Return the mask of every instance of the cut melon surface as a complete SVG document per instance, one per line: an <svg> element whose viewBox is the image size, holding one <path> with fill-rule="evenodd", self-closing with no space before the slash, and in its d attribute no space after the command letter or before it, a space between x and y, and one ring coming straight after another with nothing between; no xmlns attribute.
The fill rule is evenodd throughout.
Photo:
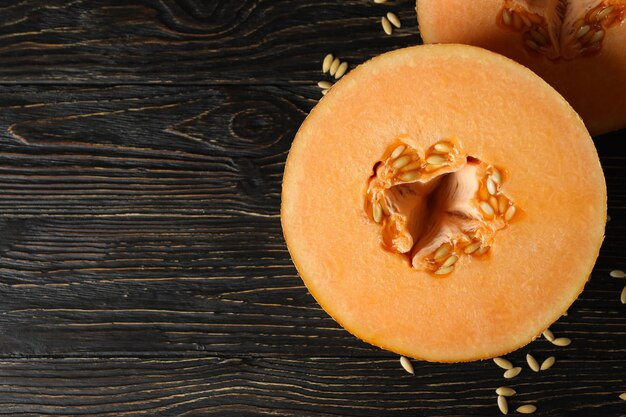
<svg viewBox="0 0 626 417"><path fill-rule="evenodd" d="M569 1L561 0L547 1L525 0L417 0L417 12L420 34L425 43L458 43L478 46L503 54L530 68L558 90L582 117L592 135L601 134L626 127L626 0L583 0ZM509 85L507 89L515 89L515 85Z"/></svg>
<svg viewBox="0 0 626 417"><path fill-rule="evenodd" d="M603 239L606 216L606 191L604 178L593 143L581 119L554 89L526 68L506 58L480 48L458 45L424 45L386 53L356 68L335 85L307 117L294 140L285 169L282 194L281 221L288 248L300 276L315 299L344 328L366 342L405 356L440 362L472 361L505 354L530 342L566 311L583 289L593 267Z"/></svg>

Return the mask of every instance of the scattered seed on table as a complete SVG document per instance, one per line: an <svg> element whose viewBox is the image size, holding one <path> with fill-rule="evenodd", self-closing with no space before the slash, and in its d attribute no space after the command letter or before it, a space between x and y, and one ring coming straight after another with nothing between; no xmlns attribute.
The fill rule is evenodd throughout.
<svg viewBox="0 0 626 417"><path fill-rule="evenodd" d="M319 88L326 89L326 90L331 88L333 84L327 81L321 81L317 84Z"/></svg>
<svg viewBox="0 0 626 417"><path fill-rule="evenodd" d="M571 344L571 340L569 338L561 337L553 340L552 343L557 346L561 346L562 347L567 346Z"/></svg>
<svg viewBox="0 0 626 417"><path fill-rule="evenodd" d="M531 370L532 370L535 372L539 372L540 368L540 366L537 360L536 360L530 353L526 355L526 359L529 366Z"/></svg>
<svg viewBox="0 0 626 417"><path fill-rule="evenodd" d="M334 56L331 54L327 54L324 59L322 65L322 69L323 73L325 73L329 72L331 65L334 60Z"/></svg>
<svg viewBox="0 0 626 417"><path fill-rule="evenodd" d="M334 76L341 62L338 58L335 58L331 64L329 71L331 76Z"/></svg>
<svg viewBox="0 0 626 417"><path fill-rule="evenodd" d="M622 270L613 270L610 272L610 276L614 278L626 278L626 272L625 272Z"/></svg>
<svg viewBox="0 0 626 417"><path fill-rule="evenodd" d="M516 394L516 391L513 389L512 388L503 386L496 389L496 392L498 395L507 397L508 396L512 396Z"/></svg>
<svg viewBox="0 0 626 417"><path fill-rule="evenodd" d="M384 31L387 35L391 35L393 33L393 29L391 24L387 17L382 17L381 22Z"/></svg>
<svg viewBox="0 0 626 417"><path fill-rule="evenodd" d="M387 3L385 2L388 0L374 0L374 3L379 4Z"/></svg>
<svg viewBox="0 0 626 417"><path fill-rule="evenodd" d="M346 62L342 62L339 66L334 76L336 80L342 77L346 72L348 68L348 63Z"/></svg>
<svg viewBox="0 0 626 417"><path fill-rule="evenodd" d="M327 94L329 90L327 89L325 89L321 91L322 95L326 95Z"/></svg>
<svg viewBox="0 0 626 417"><path fill-rule="evenodd" d="M554 341L555 338L553 333L550 329L546 329L542 334L546 340L550 341L550 342Z"/></svg>
<svg viewBox="0 0 626 417"><path fill-rule="evenodd" d="M386 16L390 23L397 28L401 28L401 22L397 16L397 15L392 12L388 12Z"/></svg>
<svg viewBox="0 0 626 417"><path fill-rule="evenodd" d="M622 290L620 297L620 300L622 304L626 304L626 285Z"/></svg>
<svg viewBox="0 0 626 417"><path fill-rule="evenodd" d="M508 403L506 397L499 395L497 399L497 403L500 410L502 414L508 414Z"/></svg>
<svg viewBox="0 0 626 417"><path fill-rule="evenodd" d="M414 369L412 364L409 359L403 356L400 357L400 362L405 371L413 375L414 375Z"/></svg>
<svg viewBox="0 0 626 417"><path fill-rule="evenodd" d="M523 405L517 408L516 411L522 414L531 414L535 412L537 408L534 405L530 404L525 404L527 405Z"/></svg>
<svg viewBox="0 0 626 417"><path fill-rule="evenodd" d="M507 370L509 370L513 368L513 364L509 361L505 359L500 357L495 357L497 358L493 358L494 363L501 368Z"/></svg>
<svg viewBox="0 0 626 417"><path fill-rule="evenodd" d="M625 401L626 401L626 392L625 392L619 395L620 400L621 399Z"/></svg>
<svg viewBox="0 0 626 417"><path fill-rule="evenodd" d="M503 376L508 379L512 378L518 375L522 370L522 368L520 367L515 367L513 368L508 370L504 372Z"/></svg>
<svg viewBox="0 0 626 417"><path fill-rule="evenodd" d="M552 356L544 360L540 367L540 370L543 371L547 370L552 367L555 363L555 358L556 357Z"/></svg>

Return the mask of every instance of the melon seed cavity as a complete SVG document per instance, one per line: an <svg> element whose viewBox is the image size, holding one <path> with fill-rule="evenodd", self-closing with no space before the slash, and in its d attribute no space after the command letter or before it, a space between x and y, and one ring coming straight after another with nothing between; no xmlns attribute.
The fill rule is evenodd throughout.
<svg viewBox="0 0 626 417"><path fill-rule="evenodd" d="M531 53L541 54L552 60L562 59L569 60L599 52L608 31L624 21L626 6L622 0L561 0L547 1L525 0L504 0L502 8L496 19L499 26L506 30L520 33L519 41Z"/></svg>
<svg viewBox="0 0 626 417"><path fill-rule="evenodd" d="M465 154L455 139L446 139L435 143L427 149L419 150L406 143L398 141L388 148L381 159L373 165L373 174L369 179L364 211L371 221L380 227L383 249L405 256L413 268L427 271L436 277L447 276L470 260L487 256L496 241L496 235L519 217L520 209L505 193L503 188L507 178L506 170Z"/></svg>

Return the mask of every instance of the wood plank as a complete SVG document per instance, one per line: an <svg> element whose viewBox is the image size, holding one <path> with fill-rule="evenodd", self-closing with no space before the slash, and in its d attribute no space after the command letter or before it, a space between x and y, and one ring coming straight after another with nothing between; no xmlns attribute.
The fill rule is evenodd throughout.
<svg viewBox="0 0 626 417"><path fill-rule="evenodd" d="M17 0L3 3L0 12L0 83L157 83L179 83L206 84L225 83L252 84L301 82L313 85L321 76L321 60L330 51L355 65L384 51L418 43L415 1L399 0L383 5L357 0L342 1L324 0L313 2L298 0L256 0L212 2L194 0ZM389 10L393 10L402 18L403 28L390 37L383 34L379 19Z"/></svg>
<svg viewBox="0 0 626 417"><path fill-rule="evenodd" d="M319 93L317 87L283 88L271 86L245 88L224 86L199 89L195 87L142 87L124 86L105 88L40 86L18 87L5 87L0 93L0 199L0 216L65 215L122 215L137 214L232 215L242 211L262 216L277 215L284 162L294 134Z"/></svg>
<svg viewBox="0 0 626 417"><path fill-rule="evenodd" d="M519 393L509 401L511 409L528 402L538 406L537 416L617 416L623 409L623 402L617 397L624 385L623 363L613 359L574 361L562 357L550 371L535 374L527 369L515 380L503 380L500 369L490 362L448 365L415 362L416 376L410 376L401 369L396 358L381 358L375 359L302 357L298 358L272 358L247 356L208 357L192 359L149 358L73 359L13 359L0 362L0 396L2 400L0 415L22 416L31 415L137 416L153 415L254 416L262 415L285 416L441 416L498 415L494 390L504 384L514 387Z"/></svg>

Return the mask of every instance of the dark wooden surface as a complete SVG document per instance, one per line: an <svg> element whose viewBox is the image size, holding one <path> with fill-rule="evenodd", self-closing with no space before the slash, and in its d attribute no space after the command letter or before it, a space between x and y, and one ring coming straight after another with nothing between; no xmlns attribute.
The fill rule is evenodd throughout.
<svg viewBox="0 0 626 417"><path fill-rule="evenodd" d="M518 389L511 408L525 402L536 402L540 416L626 416L626 404L617 395L626 390L626 310L618 298L625 281L608 277L611 269L626 268L626 130L595 139L607 177L610 215L606 240L587 290L554 328L556 334L573 338L571 346L561 349L541 340L509 356L519 365L529 350L541 358L554 354L558 363L550 371L534 375L526 368L519 378L507 382L492 362L446 365L415 362L415 378L400 369L397 356L366 345L346 333L319 308L296 274L282 238L279 215L281 177L290 143L300 123L319 98L320 60L330 51L355 65L385 51L413 44L419 40L413 1L404 0L378 5L368 0L221 0L0 0L0 415L187 416L498 416L494 388L506 384ZM389 38L382 33L379 18L388 11L397 12L405 26Z"/></svg>

